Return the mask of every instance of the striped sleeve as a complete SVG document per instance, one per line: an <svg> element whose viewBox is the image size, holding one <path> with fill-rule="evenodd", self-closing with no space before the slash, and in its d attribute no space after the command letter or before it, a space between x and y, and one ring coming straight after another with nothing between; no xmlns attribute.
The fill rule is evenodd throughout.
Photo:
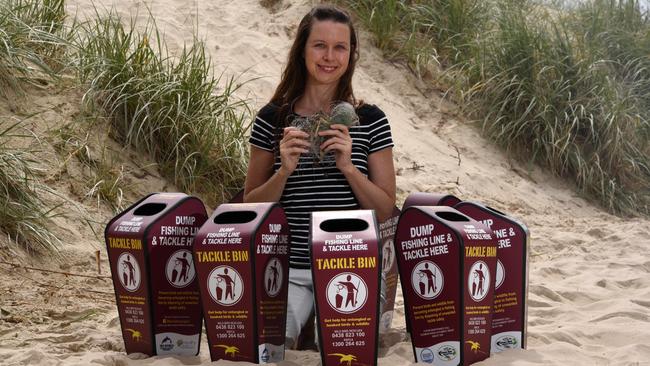
<svg viewBox="0 0 650 366"><path fill-rule="evenodd" d="M392 138L391 130L386 116L379 108L375 107L371 114L369 128L370 144L369 149L369 153L373 153L389 147L393 147L394 145Z"/></svg>
<svg viewBox="0 0 650 366"><path fill-rule="evenodd" d="M249 139L249 143L254 146L267 151L272 152L275 140L274 137L274 131L275 129L272 118L274 117L273 113L269 113L268 106L262 109L256 116L252 128L251 134Z"/></svg>

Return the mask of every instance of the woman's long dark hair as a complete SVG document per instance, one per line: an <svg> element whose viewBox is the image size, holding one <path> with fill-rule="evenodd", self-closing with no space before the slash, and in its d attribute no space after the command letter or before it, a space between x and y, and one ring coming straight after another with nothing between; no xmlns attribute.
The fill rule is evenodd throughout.
<svg viewBox="0 0 650 366"><path fill-rule="evenodd" d="M291 112L291 104L304 93L307 76L304 54L307 40L310 34L314 20L320 21L329 20L347 25L350 30L350 58L347 70L340 79L334 95L334 100L347 101L356 106L357 102L353 93L352 80L358 55L358 41L355 29L348 13L341 9L330 5L318 5L303 17L299 25L296 37L290 50L287 64L282 74L281 80L270 102L279 107L277 120L281 127L285 127L287 123L287 117Z"/></svg>

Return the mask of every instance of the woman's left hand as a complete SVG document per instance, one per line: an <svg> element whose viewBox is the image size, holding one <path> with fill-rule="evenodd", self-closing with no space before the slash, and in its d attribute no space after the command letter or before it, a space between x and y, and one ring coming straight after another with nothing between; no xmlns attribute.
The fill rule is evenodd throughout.
<svg viewBox="0 0 650 366"><path fill-rule="evenodd" d="M335 155L336 162L336 166L340 171L345 173L345 171L354 168L351 158L352 148L352 139L349 133L349 130L347 126L342 124L332 124L329 130L319 132L319 136L324 137L325 141L320 145L320 149L326 153L333 151Z"/></svg>

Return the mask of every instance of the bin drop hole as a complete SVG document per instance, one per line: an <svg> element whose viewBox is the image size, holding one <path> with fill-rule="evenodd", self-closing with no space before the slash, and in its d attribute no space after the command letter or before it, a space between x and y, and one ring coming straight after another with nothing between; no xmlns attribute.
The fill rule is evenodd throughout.
<svg viewBox="0 0 650 366"><path fill-rule="evenodd" d="M226 212L220 214L214 218L214 224L240 224L249 222L255 219L257 215L257 213L253 211L232 211Z"/></svg>
<svg viewBox="0 0 650 366"><path fill-rule="evenodd" d="M442 212L436 212L435 215L443 219L448 221L459 222L466 222L470 221L469 218L463 215L453 212L444 211Z"/></svg>
<svg viewBox="0 0 650 366"><path fill-rule="evenodd" d="M345 232L362 231L366 230L369 226L367 222L363 220L359 219L332 219L324 221L320 224L320 229L327 232Z"/></svg>
<svg viewBox="0 0 650 366"><path fill-rule="evenodd" d="M159 213L164 210L167 205L163 203L147 203L137 207L133 213L133 214L137 216L151 216Z"/></svg>

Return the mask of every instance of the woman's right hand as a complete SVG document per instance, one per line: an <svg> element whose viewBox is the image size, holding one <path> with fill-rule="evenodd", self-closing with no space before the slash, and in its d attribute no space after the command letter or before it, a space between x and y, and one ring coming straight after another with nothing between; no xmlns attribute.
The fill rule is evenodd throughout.
<svg viewBox="0 0 650 366"><path fill-rule="evenodd" d="M283 132L283 137L280 143L281 169L285 171L289 175L293 173L297 166L302 153L307 153L310 145L308 141L309 135L295 127L286 127Z"/></svg>

